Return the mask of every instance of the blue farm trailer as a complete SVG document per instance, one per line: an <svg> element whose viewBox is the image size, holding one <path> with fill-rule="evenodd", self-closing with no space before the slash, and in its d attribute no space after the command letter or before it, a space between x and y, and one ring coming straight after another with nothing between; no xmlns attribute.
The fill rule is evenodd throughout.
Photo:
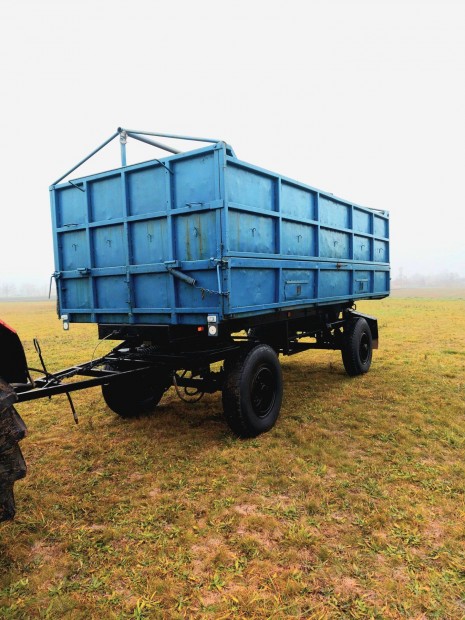
<svg viewBox="0 0 465 620"><path fill-rule="evenodd" d="M44 375L32 379L20 341L12 329L0 321L0 344L5 362L0 370L0 521L14 516L13 482L25 474L25 464L17 444L27 431L12 403L65 393L77 422L70 392L100 384L107 406L127 419L153 410L171 384L182 398L195 401L206 392L222 391L223 408L228 425L238 436L253 437L272 428L280 412L283 390L279 354L290 355L310 348L341 350L344 367L352 377L369 371L373 348L378 347L378 320L354 310L358 299L382 299L390 294L389 219L387 212L369 209L240 160L229 145L221 141L121 129L50 186L58 309L66 330L71 323L97 323L100 338L121 341L107 356L54 373L47 371L38 341L34 342ZM73 171L116 137L120 139L121 168L63 182ZM126 165L126 142L129 137L168 151L169 156L133 165ZM184 153L158 141L162 137L202 142L208 145Z"/></svg>
<svg viewBox="0 0 465 620"><path fill-rule="evenodd" d="M351 377L368 371L378 342L377 319L355 312L354 303L360 299L380 299L390 294L389 213L366 208L237 159L232 147L220 140L202 140L208 145L184 153L157 140L161 137L199 139L121 129L56 182L50 188L59 315L67 328L72 323L97 323L100 338L122 341L110 354L75 371L92 377L71 387L61 382L72 370L58 376L54 390L68 393L80 386L101 384L105 401L112 410L126 418L153 410L169 385L199 396L206 392L222 391L224 412L231 429L240 436L254 436L272 428L280 411L283 387L278 354L291 355L310 348L341 350L344 367ZM120 137L122 164L120 168L64 182L73 171L112 139ZM126 142L129 137L168 150L169 156L126 166ZM34 390L23 389L22 400L34 399Z"/></svg>
<svg viewBox="0 0 465 620"><path fill-rule="evenodd" d="M222 390L224 414L232 430L242 436L253 436L270 429L278 418L282 397L282 376L277 354L290 355L309 348L340 349L346 371L353 376L368 372L378 339L377 320L353 311L356 300L387 297L390 286L388 213L365 208L238 159L230 146L222 141L209 141L205 147L182 153L153 139L164 135L120 129L111 137L120 137L123 167L60 184L64 176L50 187L59 313L66 323L97 322L100 337L124 341L104 361L105 371L119 373L142 367L147 371L102 384L103 394L108 407L126 418L154 408L170 384L201 393ZM125 149L128 136L168 150L170 156L127 166ZM223 361L220 371L211 365Z"/></svg>

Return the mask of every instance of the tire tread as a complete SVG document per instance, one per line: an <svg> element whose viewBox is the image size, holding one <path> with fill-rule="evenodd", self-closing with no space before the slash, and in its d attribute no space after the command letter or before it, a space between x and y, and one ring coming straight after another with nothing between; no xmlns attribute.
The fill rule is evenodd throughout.
<svg viewBox="0 0 465 620"><path fill-rule="evenodd" d="M247 364L248 358L252 355L268 354L277 355L269 345L263 344L247 347L238 357L233 360L228 360L225 364L226 375L223 387L223 404L224 414L228 424L234 433L243 438L255 437L269 428L262 430L257 429L248 418L247 413L242 405L242 401L241 388L243 376L247 369ZM282 378L280 375L280 385L278 390L280 400L282 397ZM274 425L275 419L270 427ZM281 401L278 402L280 407Z"/></svg>
<svg viewBox="0 0 465 620"><path fill-rule="evenodd" d="M366 329L370 336L370 347L371 345L371 331L365 319L361 318L355 318L348 321L347 325L344 327L343 342L342 350L341 350L344 367L348 375L354 377L368 372L371 364L371 353L368 366L365 369L361 364L358 353L359 342L361 334Z"/></svg>

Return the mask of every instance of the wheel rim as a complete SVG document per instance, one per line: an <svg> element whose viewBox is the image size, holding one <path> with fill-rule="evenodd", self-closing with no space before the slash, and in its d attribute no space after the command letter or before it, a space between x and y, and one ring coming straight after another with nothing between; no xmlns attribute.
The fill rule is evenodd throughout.
<svg viewBox="0 0 465 620"><path fill-rule="evenodd" d="M251 387L251 401L255 414L260 418L266 417L272 409L275 401L276 393L276 384L274 376L270 368L266 366L262 366L258 368L253 379Z"/></svg>
<svg viewBox="0 0 465 620"><path fill-rule="evenodd" d="M370 355L370 343L368 335L365 333L363 333L360 339L359 348L359 354L360 360L362 364L366 364L368 362Z"/></svg>

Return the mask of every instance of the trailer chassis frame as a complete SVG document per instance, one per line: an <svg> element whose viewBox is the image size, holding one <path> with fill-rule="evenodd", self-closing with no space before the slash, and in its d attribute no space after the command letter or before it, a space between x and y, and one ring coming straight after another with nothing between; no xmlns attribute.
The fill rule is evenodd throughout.
<svg viewBox="0 0 465 620"><path fill-rule="evenodd" d="M210 365L238 355L244 349L258 343L260 339L249 332L248 336L229 335L218 340L204 339L205 348L198 349L199 339L194 337L173 341L156 346L141 347L140 333L136 338L123 342L102 357L52 373L47 371L38 343L34 342L45 374L36 379L29 378L28 382L11 384L17 396L17 402L21 403L62 394L67 394L74 416L75 413L70 394L76 391L109 384L122 379L145 377L149 380L163 372L171 373L174 387L193 388L201 392L213 393L222 389L223 381L223 371L211 371ZM272 328L277 337L273 345L277 353L292 355L311 349L321 349L340 350L342 346L342 329L348 320L363 317L369 324L373 339L373 349L378 347L378 327L376 318L345 308L341 318L313 325L306 329L298 321L306 317L282 319L276 322L265 323L264 327ZM191 376L177 375L179 370L190 371ZM313 338L316 342L298 342L307 337ZM69 381L76 377L87 377L82 379Z"/></svg>

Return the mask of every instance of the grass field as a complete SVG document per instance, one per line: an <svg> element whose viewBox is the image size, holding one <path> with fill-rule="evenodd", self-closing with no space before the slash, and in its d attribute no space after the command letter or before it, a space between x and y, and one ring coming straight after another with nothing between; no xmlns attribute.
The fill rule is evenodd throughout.
<svg viewBox="0 0 465 620"><path fill-rule="evenodd" d="M29 467L27 479L16 483L17 519L0 526L0 618L252 618L360 618L465 619L465 291L457 290L422 299L417 292L401 291L388 300L359 304L360 310L379 316L380 346L369 374L352 380L344 374L339 352L310 352L282 359L285 391L281 416L274 430L254 440L236 440L221 417L221 394L209 395L196 405L185 405L169 390L154 416L132 421L121 420L107 409L97 388L74 396L81 423L74 425L65 396L22 405L19 409L30 431L21 445ZM95 326L74 326L64 334L50 302L0 303L0 316L18 329L32 366L38 365L30 341L37 335L51 371L92 357L97 340ZM103 342L95 354L100 355L109 344Z"/></svg>

